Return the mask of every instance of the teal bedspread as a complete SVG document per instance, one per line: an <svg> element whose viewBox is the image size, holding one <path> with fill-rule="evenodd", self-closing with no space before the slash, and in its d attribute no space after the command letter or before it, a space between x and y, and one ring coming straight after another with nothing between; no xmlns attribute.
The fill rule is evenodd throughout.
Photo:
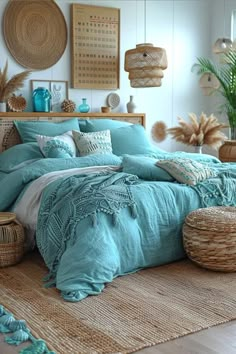
<svg viewBox="0 0 236 354"><path fill-rule="evenodd" d="M90 175L77 175L61 178L49 184L44 190L38 217L38 223L36 235L37 244L49 270L47 285L56 286L61 292L62 297L69 301L78 301L90 295L99 294L107 283L112 281L115 277L134 272L143 268L160 265L182 259L185 255L182 242L182 225L187 214L193 210L211 205L236 205L236 164L224 164L213 162L211 167L217 170L217 177L212 178L193 186L167 181L157 181L140 179L134 174L122 172L106 172ZM41 159L10 173L0 175L1 188L0 199L0 211L9 210L15 205L29 185L36 179L46 173L71 168L99 165L113 165L120 166L122 157L99 155L88 158L60 159Z"/></svg>

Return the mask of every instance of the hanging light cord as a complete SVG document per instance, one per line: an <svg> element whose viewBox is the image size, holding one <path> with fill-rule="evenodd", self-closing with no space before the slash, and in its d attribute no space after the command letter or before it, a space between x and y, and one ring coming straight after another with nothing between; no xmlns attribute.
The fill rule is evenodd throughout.
<svg viewBox="0 0 236 354"><path fill-rule="evenodd" d="M146 43L146 0L144 2L144 43Z"/></svg>

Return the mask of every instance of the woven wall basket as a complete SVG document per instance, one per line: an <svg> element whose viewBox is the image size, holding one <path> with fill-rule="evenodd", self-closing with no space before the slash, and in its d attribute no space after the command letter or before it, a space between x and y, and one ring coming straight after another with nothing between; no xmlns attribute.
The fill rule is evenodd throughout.
<svg viewBox="0 0 236 354"><path fill-rule="evenodd" d="M56 63L61 57L66 47L67 41L67 29L65 20L63 14L57 4L52 0L10 0L5 10L3 18L3 31L6 44L10 52L17 62L26 68L35 69L45 69L50 67Z"/></svg>
<svg viewBox="0 0 236 354"><path fill-rule="evenodd" d="M186 217L183 229L183 237L184 247L189 258L197 264L205 268L217 271L230 272L236 271L236 207L225 207L218 206L199 209L192 212Z"/></svg>
<svg viewBox="0 0 236 354"><path fill-rule="evenodd" d="M23 226L16 222L12 222L12 223L0 225L0 267L4 267L16 264L20 261L24 253L24 239L25 239Z"/></svg>

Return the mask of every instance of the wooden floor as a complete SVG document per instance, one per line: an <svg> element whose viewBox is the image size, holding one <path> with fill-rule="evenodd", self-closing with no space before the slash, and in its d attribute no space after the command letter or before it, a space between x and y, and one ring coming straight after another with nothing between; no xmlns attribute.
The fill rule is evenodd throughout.
<svg viewBox="0 0 236 354"><path fill-rule="evenodd" d="M192 334L161 344L140 350L141 351L135 352L138 354L236 354L236 321L232 321L225 324L217 326ZM18 347L10 346L3 343L3 337L4 336L0 335L0 354L14 354L19 353L19 349L26 345L22 345ZM66 354L81 354L79 353L63 353Z"/></svg>

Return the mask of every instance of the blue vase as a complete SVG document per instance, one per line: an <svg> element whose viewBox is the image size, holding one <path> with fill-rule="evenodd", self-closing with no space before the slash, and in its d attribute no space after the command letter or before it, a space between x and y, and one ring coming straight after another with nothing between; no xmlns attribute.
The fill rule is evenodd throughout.
<svg viewBox="0 0 236 354"><path fill-rule="evenodd" d="M79 112L81 113L85 113L89 112L90 108L91 107L87 104L87 100L86 98L82 98L82 104L79 105Z"/></svg>
<svg viewBox="0 0 236 354"><path fill-rule="evenodd" d="M33 92L33 96L32 94L33 100L33 110L36 112L50 112L51 104L51 94L48 89L47 89L43 87L37 87Z"/></svg>

